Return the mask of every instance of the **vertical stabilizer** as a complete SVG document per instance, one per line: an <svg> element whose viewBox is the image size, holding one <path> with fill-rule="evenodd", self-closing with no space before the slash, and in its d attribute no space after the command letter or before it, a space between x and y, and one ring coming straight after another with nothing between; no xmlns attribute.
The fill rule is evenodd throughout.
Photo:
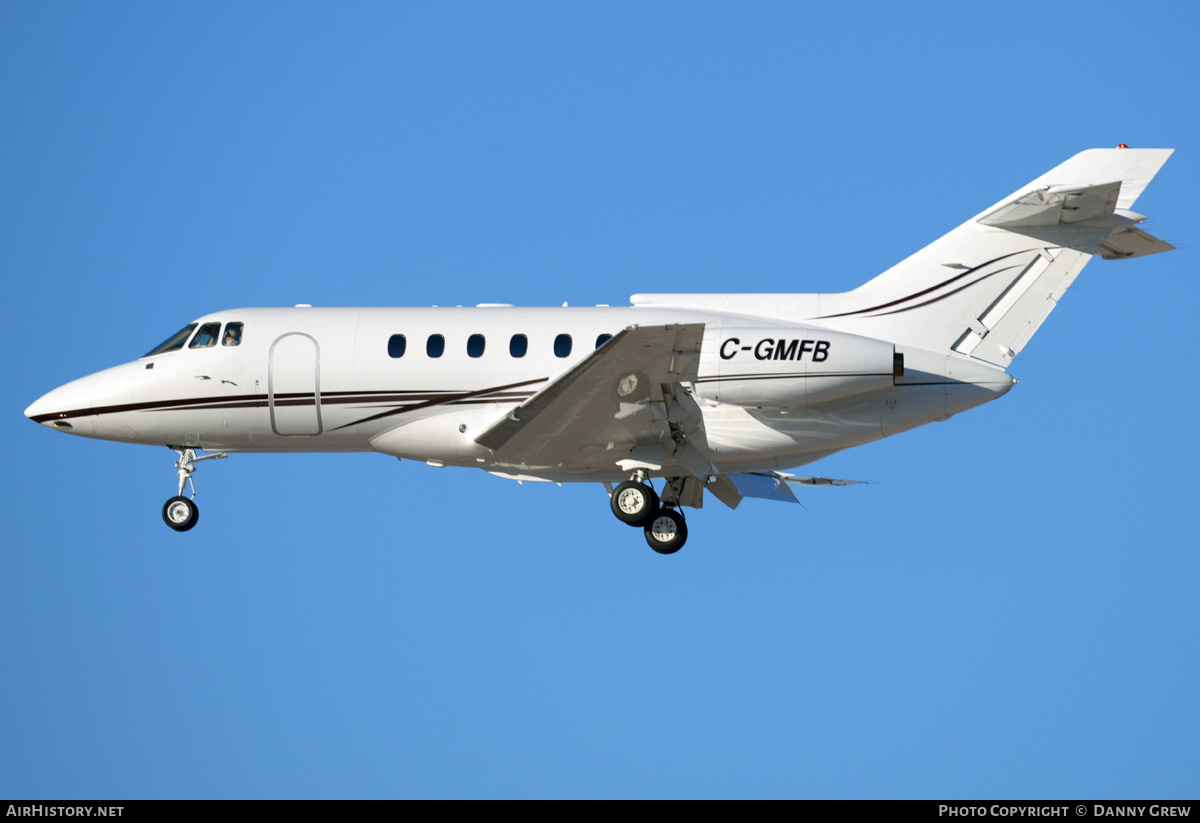
<svg viewBox="0 0 1200 823"><path fill-rule="evenodd" d="M1078 154L852 292L818 295L815 320L825 326L938 351L958 351L1004 367L1021 351L1092 256L1120 259L1171 250L1172 246L1135 227L1145 218L1129 209L1173 151L1157 149L1092 149Z"/></svg>

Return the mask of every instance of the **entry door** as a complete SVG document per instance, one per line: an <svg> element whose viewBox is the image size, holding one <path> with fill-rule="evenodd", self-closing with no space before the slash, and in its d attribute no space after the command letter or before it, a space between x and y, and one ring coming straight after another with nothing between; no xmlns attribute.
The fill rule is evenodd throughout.
<svg viewBox="0 0 1200 823"><path fill-rule="evenodd" d="M271 345L268 379L268 400L272 429L276 434L286 436L314 436L322 433L319 372L320 356L319 344L314 337L304 333L295 332L282 335Z"/></svg>

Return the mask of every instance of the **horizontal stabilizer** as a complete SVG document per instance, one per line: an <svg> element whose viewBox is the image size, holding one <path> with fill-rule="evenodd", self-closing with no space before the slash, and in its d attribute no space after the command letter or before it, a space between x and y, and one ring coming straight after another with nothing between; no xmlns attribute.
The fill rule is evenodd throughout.
<svg viewBox="0 0 1200 823"><path fill-rule="evenodd" d="M1109 220L1115 211L1121 186L1120 181L1094 186L1058 189L1046 186L1023 195L980 218L979 222L985 225L1014 230L1024 227L1040 226L1044 227Z"/></svg>
<svg viewBox="0 0 1200 823"><path fill-rule="evenodd" d="M1103 259L1123 259L1148 255L1173 250L1175 247L1133 226L1113 231L1100 246L1100 253Z"/></svg>

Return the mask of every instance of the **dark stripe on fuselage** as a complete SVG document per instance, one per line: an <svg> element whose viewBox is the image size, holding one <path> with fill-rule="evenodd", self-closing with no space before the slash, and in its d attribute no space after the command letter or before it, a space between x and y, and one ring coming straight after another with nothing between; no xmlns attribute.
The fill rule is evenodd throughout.
<svg viewBox="0 0 1200 823"><path fill-rule="evenodd" d="M978 265L947 280L925 289L892 301L872 307L832 315L820 316L816 319L827 319L864 314L882 309L889 308L930 293L946 286L972 274L987 266L1014 255L1027 253L1037 249L1027 249L998 257Z"/></svg>
<svg viewBox="0 0 1200 823"><path fill-rule="evenodd" d="M418 409L426 408L445 403L458 402L471 398L477 398L482 402L495 402L487 395L536 383L545 382L550 378L539 378L471 392L460 392L440 400L431 400L426 402L413 404L399 409L388 410L335 428L335 431L363 423L372 422L376 420Z"/></svg>
<svg viewBox="0 0 1200 823"><path fill-rule="evenodd" d="M423 408L463 397L488 397L494 394L497 399L514 399L527 397L530 393L514 392L508 390L545 381L549 378L539 378L470 392L456 391L400 391L396 390L321 392L321 404L349 404L359 402L409 402L401 409L389 413L397 413L414 408ZM193 411L211 409L250 408L268 406L269 395L259 394L247 396L233 396L151 401L76 409L33 416L32 420L38 423L97 415L115 414L136 411ZM274 396L275 406L293 406L313 404L316 398L313 393L279 393Z"/></svg>
<svg viewBox="0 0 1200 823"><path fill-rule="evenodd" d="M961 291L978 284L993 276L1015 268L1019 268L1019 266L1009 266L997 270L981 277L974 281L930 300L910 306L894 310L890 312L884 312L878 315L872 315L876 317L905 312L935 303L947 298Z"/></svg>

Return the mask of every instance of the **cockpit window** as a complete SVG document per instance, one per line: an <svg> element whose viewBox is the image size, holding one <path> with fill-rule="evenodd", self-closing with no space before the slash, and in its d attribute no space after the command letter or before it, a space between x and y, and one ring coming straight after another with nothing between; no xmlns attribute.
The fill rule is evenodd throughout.
<svg viewBox="0 0 1200 823"><path fill-rule="evenodd" d="M222 339L222 346L226 346L231 347L240 345L242 339L243 323L239 322L231 322L226 326L224 335Z"/></svg>
<svg viewBox="0 0 1200 823"><path fill-rule="evenodd" d="M189 344L190 349L214 347L220 334L221 324L219 323L207 323L203 325Z"/></svg>
<svg viewBox="0 0 1200 823"><path fill-rule="evenodd" d="M158 346L143 356L147 357L169 352L180 350L198 324L192 323L170 337Z"/></svg>

